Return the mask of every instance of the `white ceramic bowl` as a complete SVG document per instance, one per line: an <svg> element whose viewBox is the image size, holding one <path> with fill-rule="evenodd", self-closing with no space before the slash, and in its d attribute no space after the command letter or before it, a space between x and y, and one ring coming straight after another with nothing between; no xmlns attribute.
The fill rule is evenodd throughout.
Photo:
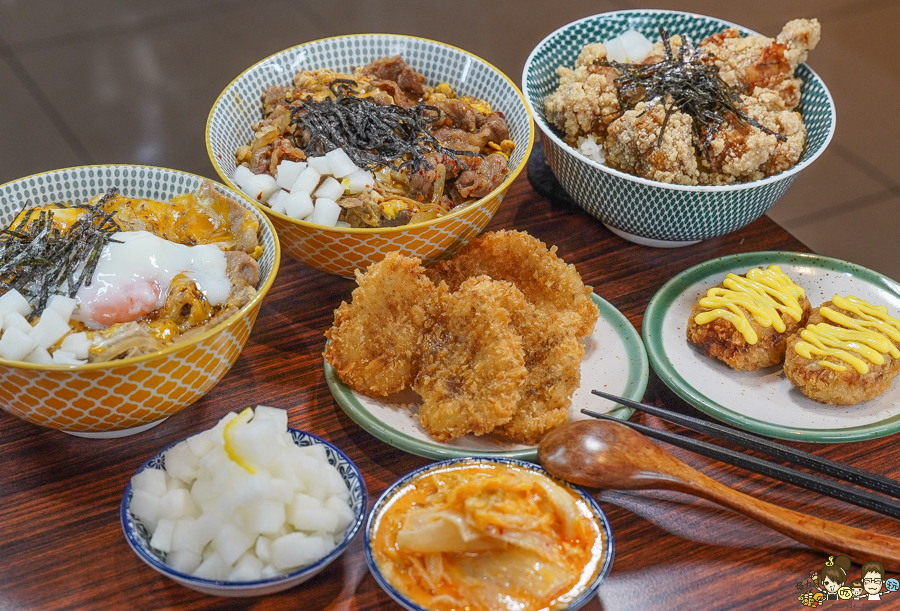
<svg viewBox="0 0 900 611"><path fill-rule="evenodd" d="M610 525L598 502L590 495L581 489L551 476L540 465L516 459L489 457L476 458L454 458L427 465L407 474L389 487L376 501L366 523L365 532L365 556L368 567L376 581L393 600L408 611L433 611L417 604L396 588L387 580L379 568L372 551L372 543L373 535L378 528L383 513L393 502L399 493L403 493L418 480L435 471L464 465L489 464L508 465L530 471L547 477L574 492L586 503L593 515L602 537L602 555L597 573L583 591L566 606L558 608L554 607L554 611L576 611L595 596L600 586L611 570L614 558L614 544Z"/></svg>
<svg viewBox="0 0 900 611"><path fill-rule="evenodd" d="M132 493L131 483L126 488L120 508L120 520L127 542L142 561L161 574L186 587L210 595L230 597L253 597L279 592L303 583L321 572L345 551L357 534L365 518L368 498L364 478L354 463L335 446L312 434L288 428L297 446L320 445L324 447L330 464L336 467L349 488L351 508L354 513L354 520L345 532L342 540L328 555L311 565L267 579L245 582L233 582L202 579L173 569L165 563L166 554L149 546L150 533L130 512ZM172 445L155 455L141 466L136 473L148 468L163 468L165 464L164 454Z"/></svg>
<svg viewBox="0 0 900 611"><path fill-rule="evenodd" d="M533 117L542 134L542 143L548 164L563 187L581 207L604 223L614 233L639 244L660 247L682 246L735 231L763 215L783 194L803 169L807 167L825 150L834 133L836 118L834 103L824 83L805 63L799 66L795 74L803 80L800 109L807 131L806 147L798 163L788 170L761 180L726 186L683 186L654 181L624 173L588 158L564 142L545 117L543 99L558 87L557 67L572 67L584 44L611 39L631 27L653 40L659 40L658 27L665 26L671 34L687 34L697 41L729 27L737 27L744 36L755 32L716 18L674 11L639 9L598 14L567 24L549 35L536 46L527 60L522 77L522 89Z"/></svg>

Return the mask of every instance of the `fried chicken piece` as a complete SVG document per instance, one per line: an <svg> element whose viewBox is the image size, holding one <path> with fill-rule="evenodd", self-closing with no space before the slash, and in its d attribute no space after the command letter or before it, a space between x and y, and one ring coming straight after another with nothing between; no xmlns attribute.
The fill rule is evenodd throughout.
<svg viewBox="0 0 900 611"><path fill-rule="evenodd" d="M524 304L524 298L515 287L506 283L497 283L484 276L463 283L458 291L441 295L440 312L425 341L421 369L413 387L422 398L419 415L421 425L437 441L447 441L470 433L482 435L511 420L521 397L521 390L527 375L522 340L511 322L511 313L502 305L516 302Z"/></svg>
<svg viewBox="0 0 900 611"><path fill-rule="evenodd" d="M692 119L686 114L676 111L669 116L661 143L657 144L666 114L662 104L657 104L645 113L647 103L641 102L609 125L606 141L606 163L611 167L647 179L682 185L698 185L700 173L692 135Z"/></svg>
<svg viewBox="0 0 900 611"><path fill-rule="evenodd" d="M732 114L728 122L720 128L709 148L710 160L700 160L704 171L700 178L701 184L729 184L759 179L776 174L794 166L802 155L806 139L806 130L799 113L786 108L783 99L774 90L757 88L752 96L742 95L743 110L762 125L787 139L783 142L751 125L740 125Z"/></svg>
<svg viewBox="0 0 900 611"><path fill-rule="evenodd" d="M701 42L700 49L713 55L710 61L719 68L719 74L726 83L733 86L741 86L748 93L758 87L775 90L782 98L789 110L799 105L801 81L793 76L794 69L807 58L809 51L815 48L821 36L821 26L817 20L798 19L787 23L776 40L760 35L742 37L735 27L713 35Z"/></svg>
<svg viewBox="0 0 900 611"><path fill-rule="evenodd" d="M578 57L574 70L564 67L559 67L558 72L560 79L559 87L544 99L544 109L547 120L564 134L564 140L574 147L578 137L593 133L600 136L605 135L607 126L618 117L620 112L614 79L619 76L619 72L612 68L598 65L598 62L606 58L606 48L602 43L586 44Z"/></svg>
<svg viewBox="0 0 900 611"><path fill-rule="evenodd" d="M776 266L771 266L764 271L751 270L742 276L728 275L724 281L706 293L693 306L688 320L687 333L688 341L697 345L707 356L718 358L734 369L748 371L776 365L784 359L788 337L804 327L811 311L811 305L802 290ZM779 316L785 327L784 331L777 331L774 324L763 325L740 302L741 297L747 297L749 302L762 310L764 316L768 305L771 316ZM758 338L753 345L727 316L732 314L743 317ZM724 311L727 315L720 315L707 322L697 322L697 315L712 312ZM795 319L789 311L799 305L799 319ZM795 304L789 295L793 290L796 298Z"/></svg>
<svg viewBox="0 0 900 611"><path fill-rule="evenodd" d="M323 354L344 383L358 392L374 396L385 396L411 386L418 372L424 337L434 321L441 293L444 289L437 287L427 278L418 258L389 253L383 261L371 265L365 273L356 272L358 287L353 291L351 303L343 302L335 312L334 324L325 334L331 340Z"/></svg>
<svg viewBox="0 0 900 611"><path fill-rule="evenodd" d="M845 349L868 365L868 371L862 375L849 363L832 356L818 356L813 353L813 358L807 358L796 351L797 343L804 341L799 332L788 338L784 370L786 378L805 395L818 402L834 405L852 405L875 398L886 391L895 377L900 373L900 358L896 358L889 353L883 354L884 362L878 365L867 360L851 347ZM808 320L809 325L817 325L823 323L833 326L838 326L832 321L825 318L822 314L822 308L828 308L856 320L861 319L854 313L837 307L829 300L812 313ZM845 368L842 372L820 364L821 360ZM894 346L900 348L900 342L893 341Z"/></svg>
<svg viewBox="0 0 900 611"><path fill-rule="evenodd" d="M486 275L495 280L504 280L517 286L529 302L535 305L548 324L556 324L570 329L579 340L591 333L599 315L598 311L590 297L593 288L584 285L579 274L573 265L567 264L556 255L556 247L548 248L543 242L525 232L503 230L487 233L471 241L452 258L441 262L428 269L428 276L435 282L445 281L451 290L457 289L467 279L474 276Z"/></svg>

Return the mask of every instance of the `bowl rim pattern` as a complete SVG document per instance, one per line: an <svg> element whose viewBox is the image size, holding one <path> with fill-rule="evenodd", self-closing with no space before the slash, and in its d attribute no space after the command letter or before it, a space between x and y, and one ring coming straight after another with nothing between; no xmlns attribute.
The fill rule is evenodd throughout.
<svg viewBox="0 0 900 611"><path fill-rule="evenodd" d="M130 513L130 506L132 487L130 478L125 489L119 509L120 525L128 544L140 559L162 574L174 580L207 588L226 590L239 590L268 587L315 574L343 554L354 540L365 522L368 509L368 493L364 477L357 465L341 450L331 443L312 433L288 427L287 431L292 434L296 442L297 436L304 437L329 448L349 467L355 478L359 482L361 503L358 514L345 532L344 538L329 554L310 565L266 579L241 582L204 579L178 571L149 554L137 542L141 537L133 530L128 527L129 521L132 525L136 520ZM167 451L188 438L184 438L167 446L148 459L136 470L132 476L150 467L150 463L160 459Z"/></svg>
<svg viewBox="0 0 900 611"><path fill-rule="evenodd" d="M615 554L615 545L611 526L598 501L590 494L580 487L555 477L549 473L539 464L525 460L507 457L455 457L427 464L404 475L388 487L373 504L365 525L364 534L364 547L366 563L372 576L382 589L395 601L408 609L416 611L430 611L411 600L386 580L377 565L372 552L371 533L386 505L398 491L414 480L429 472L462 464L497 463L510 465L541 474L578 495L590 508L606 540L603 546L603 558L595 576L587 586L583 592L570 601L565 610L572 611L582 606L594 596L611 571Z"/></svg>
<svg viewBox="0 0 900 611"><path fill-rule="evenodd" d="M806 63L799 65L809 72L809 77L816 81L828 101L830 121L828 134L819 147L805 160L780 173L758 180L730 185L681 185L652 180L626 173L590 159L563 141L546 121L542 113L538 112L528 92L529 75L536 55L553 39L562 33L582 23L594 21L609 16L669 14L719 22L724 26L737 28L745 35L760 35L756 31L720 18L691 12L662 9L626 9L601 13L582 18L561 26L543 38L530 53L523 68L522 83L522 91L532 118L544 137L551 139L555 145L581 163L616 177L651 187L698 193L712 192L719 193L747 190L775 183L795 175L813 162L826 150L834 135L836 127L836 109L833 97L821 77Z"/></svg>
<svg viewBox="0 0 900 611"><path fill-rule="evenodd" d="M447 43L419 36L385 33L358 33L325 37L304 42L278 51L249 66L228 83L215 100L208 116L205 128L205 141L208 156L217 174L231 189L241 194L246 201L286 222L315 230L325 230L342 234L369 235L389 235L408 231L414 228L424 228L456 218L475 208L479 208L507 190L515 179L525 168L534 144L536 131L534 118L531 109L523 92L510 77L489 62L471 52ZM420 223L395 227L371 228L350 228L321 225L297 219L275 211L249 198L221 169L216 161L217 155L212 151L211 126L216 111L225 96L245 74L281 55L302 47L334 40L349 39L361 39L370 37L385 37L424 41L429 44L435 44L464 54L485 65L502 77L513 89L525 109L529 127L528 143L521 161L496 188L485 196L444 216Z"/></svg>
<svg viewBox="0 0 900 611"><path fill-rule="evenodd" d="M277 233L270 219L255 207L246 206L260 221L260 225L267 227L274 243L273 264L266 280L258 287L252 299L234 314L214 327L186 340L175 343L160 350L146 354L98 363L87 363L78 365L40 364L18 361L11 361L0 357L0 366L13 368L45 371L72 372L115 369L166 356L173 353L199 344L231 327L259 306L274 283L280 264L281 247ZM12 184L40 178L62 172L84 169L125 168L132 168L161 171L167 174L180 174L191 178L209 181L224 191L231 198L244 203L248 202L247 197L239 197L239 193L229 186L203 176L176 169L140 164L93 164L89 165L67 167L37 173L0 184L0 189Z"/></svg>

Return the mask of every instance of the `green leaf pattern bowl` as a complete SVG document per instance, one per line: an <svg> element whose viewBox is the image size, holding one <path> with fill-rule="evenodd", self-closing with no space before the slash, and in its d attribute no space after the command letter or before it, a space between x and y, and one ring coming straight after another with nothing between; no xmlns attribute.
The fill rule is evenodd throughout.
<svg viewBox="0 0 900 611"><path fill-rule="evenodd" d="M587 158L565 143L545 119L543 99L558 87L557 67L573 67L583 45L613 38L629 28L635 29L654 41L659 39L658 27L663 26L672 34L690 35L696 42L728 27L737 27L745 36L756 32L716 18L681 12L657 10L627 10L596 15L573 22L553 32L537 45L526 62L522 79L522 89L535 122L542 134L541 138L548 164L563 187L579 205L619 236L641 244L660 247L682 246L735 231L763 215L784 193L800 172L823 152L834 134L836 118L834 103L823 81L805 63L798 67L796 74L802 81L800 110L807 130L806 148L797 164L784 172L758 181L728 186L682 186L647 180L611 168Z"/></svg>

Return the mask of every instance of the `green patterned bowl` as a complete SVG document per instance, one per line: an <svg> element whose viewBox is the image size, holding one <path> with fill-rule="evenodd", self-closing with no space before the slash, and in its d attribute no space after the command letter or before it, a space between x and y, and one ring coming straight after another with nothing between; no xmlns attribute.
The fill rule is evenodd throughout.
<svg viewBox="0 0 900 611"><path fill-rule="evenodd" d="M226 184L240 192L232 180L235 170L235 153L238 147L250 143L253 135L250 124L262 118L261 93L271 85L290 85L297 71L326 68L346 72L382 57L399 55L415 70L424 75L431 86L446 81L457 93L483 99L505 116L515 148L510 157L508 174L502 183L485 197L432 221L398 227L352 229L322 226L274 212L266 206L257 205L271 218L285 252L292 257L319 270L349 278L354 278L354 270L364 268L383 259L386 253L396 251L421 258L426 265L449 256L482 231L498 208L508 188L524 167L534 142L534 126L522 94L513 82L495 67L468 52L446 44L421 38L388 34L362 34L327 38L301 44L272 55L247 69L230 83L215 102L209 116L206 132L207 150L216 171Z"/></svg>
<svg viewBox="0 0 900 611"><path fill-rule="evenodd" d="M610 39L632 27L654 41L659 39L658 28L664 26L673 34L688 34L698 41L727 27L737 27L745 35L755 32L719 19L688 13L658 10L627 10L601 14L581 19L560 28L541 41L529 56L523 72L522 87L530 110L542 134L542 143L549 166L564 188L578 204L621 237L644 245L662 247L682 246L737 230L761 216L780 198L800 172L823 152L834 134L836 117L833 100L822 80L804 63L795 72L803 81L800 109L807 131L806 148L798 164L784 172L758 181L728 186L683 186L652 181L621 172L589 159L565 143L548 123L544 114L543 99L558 87L557 67L573 67L583 45Z"/></svg>

